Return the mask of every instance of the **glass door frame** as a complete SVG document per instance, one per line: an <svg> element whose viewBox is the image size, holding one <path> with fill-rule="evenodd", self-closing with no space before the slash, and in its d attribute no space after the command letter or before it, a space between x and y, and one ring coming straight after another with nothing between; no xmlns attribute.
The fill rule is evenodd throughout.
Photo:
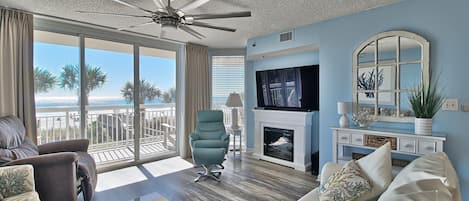
<svg viewBox="0 0 469 201"><path fill-rule="evenodd" d="M96 27L89 27L91 24L73 22L73 24L61 21L57 21L49 19L35 17L34 22L34 30L38 30L75 36L79 36L79 54L80 76L80 132L82 138L86 138L86 112L86 107L83 103L85 102L85 88L87 80L83 73L86 72L85 51L85 38L90 38L133 45L133 50L134 90L140 92L140 58L139 50L141 46L144 47L173 51L176 53L175 59L176 65L176 145L176 153L162 156L149 157L142 160L140 150L140 115L134 115L134 159L129 162L125 161L111 165L111 170L113 166L122 166L122 162L130 166L141 163L145 161L157 160L163 158L171 157L180 155L183 142L180 141L183 134L184 108L184 100L182 99L184 92L184 66L182 63L185 45L176 41L168 41L162 40L152 37L146 37L142 34L140 35L131 33L127 34L107 28ZM134 96L134 112L140 110L140 104L135 104L139 102L140 96Z"/></svg>

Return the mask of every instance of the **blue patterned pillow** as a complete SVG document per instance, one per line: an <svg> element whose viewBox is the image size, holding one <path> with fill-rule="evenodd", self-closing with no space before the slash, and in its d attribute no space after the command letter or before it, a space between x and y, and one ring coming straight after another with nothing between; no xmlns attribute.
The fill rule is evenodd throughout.
<svg viewBox="0 0 469 201"><path fill-rule="evenodd" d="M354 160L348 162L340 169L333 174L328 178L327 182L320 187L320 201L351 201L359 197L366 192L370 191L371 187L369 181L362 176L360 169Z"/></svg>

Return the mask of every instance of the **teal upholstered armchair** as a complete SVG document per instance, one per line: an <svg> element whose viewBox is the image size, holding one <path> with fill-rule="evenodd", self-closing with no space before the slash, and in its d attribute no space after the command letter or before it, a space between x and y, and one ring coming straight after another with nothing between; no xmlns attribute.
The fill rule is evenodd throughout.
<svg viewBox="0 0 469 201"><path fill-rule="evenodd" d="M220 181L219 178L222 172L214 169L224 168L222 164L226 153L227 153L229 144L229 135L227 135L223 121L223 111L198 111L196 119L196 127L194 132L190 136L190 144L192 152L192 157L196 166L200 166L205 170L198 173L199 175L194 181L198 182L201 177L208 177Z"/></svg>
<svg viewBox="0 0 469 201"><path fill-rule="evenodd" d="M190 136L190 144L192 149L197 148L224 148L226 154L228 150L229 140L229 135L227 135L225 127L223 121L223 112L215 110L206 110L204 111L198 111L196 119L196 127L194 132Z"/></svg>

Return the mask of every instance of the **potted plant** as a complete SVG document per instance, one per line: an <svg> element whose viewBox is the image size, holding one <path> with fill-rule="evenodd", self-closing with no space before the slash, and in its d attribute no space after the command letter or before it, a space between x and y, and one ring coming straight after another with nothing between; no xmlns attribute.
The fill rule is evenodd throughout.
<svg viewBox="0 0 469 201"><path fill-rule="evenodd" d="M415 115L415 133L419 135L432 135L432 119L442 106L444 101L444 99L436 85L438 81L432 82L432 78L429 83L427 87L425 84L421 84L416 87L412 91L409 96L409 101L411 105Z"/></svg>

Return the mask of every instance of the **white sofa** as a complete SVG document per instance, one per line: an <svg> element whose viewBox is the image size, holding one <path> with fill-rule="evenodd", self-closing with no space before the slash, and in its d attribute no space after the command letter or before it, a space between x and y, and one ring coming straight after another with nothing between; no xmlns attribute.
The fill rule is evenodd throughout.
<svg viewBox="0 0 469 201"><path fill-rule="evenodd" d="M421 200L430 201L461 201L461 195L458 177L457 178L456 172L446 154L442 152L438 152L421 157L413 161L397 174L384 192L378 197L371 200L386 201L396 200L403 201L417 201ZM322 169L320 183L324 184L330 176L342 166L335 163L326 163ZM302 197L299 201L319 201L319 187L318 187Z"/></svg>

